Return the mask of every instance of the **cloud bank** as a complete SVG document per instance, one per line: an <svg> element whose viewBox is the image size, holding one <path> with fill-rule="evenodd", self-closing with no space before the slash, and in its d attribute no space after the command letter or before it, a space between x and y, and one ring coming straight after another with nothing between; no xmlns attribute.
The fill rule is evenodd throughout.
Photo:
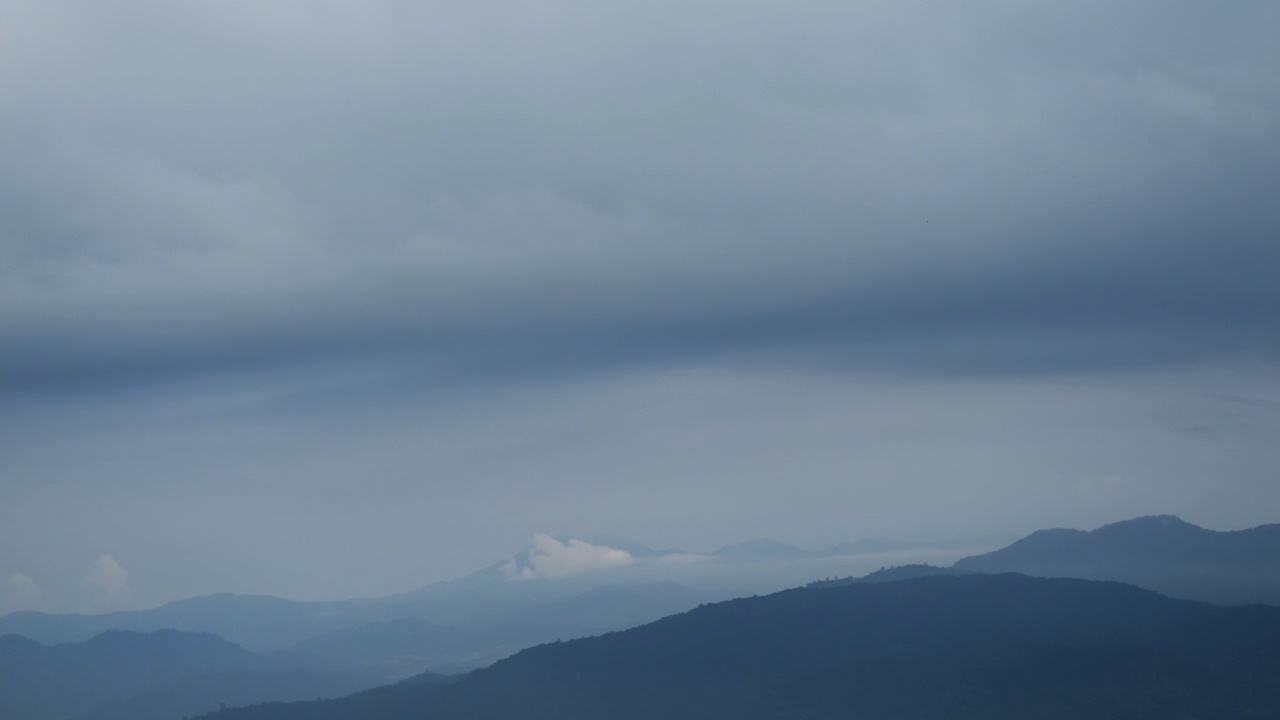
<svg viewBox="0 0 1280 720"><path fill-rule="evenodd" d="M630 552L602 545L594 545L581 540L573 539L563 542L543 533L534 536L532 547L527 552L527 559L522 563L513 558L504 565L503 572L509 580L550 580L561 579L584 573L622 567L633 564L635 559Z"/></svg>
<svg viewBox="0 0 1280 720"><path fill-rule="evenodd" d="M42 596L42 591L38 584L23 572L12 572L5 581L6 593L17 608L22 609L34 606Z"/></svg>
<svg viewBox="0 0 1280 720"><path fill-rule="evenodd" d="M1225 11L1175 0L1154 13L1114 2L1036 3L801 2L563 3L496 10L477 4L372 3L359 9L295 4L279 13L232 2L199 7L132 0L2 12L16 43L4 50L0 136L0 397L343 362L366 363L428 383L540 376L726 356L937 373L1043 372L1214 359L1274 359L1280 351L1276 188L1280 173L1280 49L1263 29L1280 23L1275 3L1241 1Z"/></svg>
<svg viewBox="0 0 1280 720"><path fill-rule="evenodd" d="M100 590L102 602L113 604L120 604L127 603L132 600L132 592L129 585L129 573L110 555L101 555L93 562L83 579Z"/></svg>

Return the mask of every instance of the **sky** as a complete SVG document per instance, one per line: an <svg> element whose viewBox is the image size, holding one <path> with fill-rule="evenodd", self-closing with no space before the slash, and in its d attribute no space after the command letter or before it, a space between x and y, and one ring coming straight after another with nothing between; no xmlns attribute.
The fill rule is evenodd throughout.
<svg viewBox="0 0 1280 720"><path fill-rule="evenodd" d="M694 552L764 536L812 548L876 536L931 542L1008 538L1046 526L1084 527L1161 512L1224 531L1280 520L1280 4L1265 0L1132 2L647 0L162 2L62 3L16 0L0 4L0 610L108 612L221 590L307 599L383 595L497 564L538 538L607 533Z"/></svg>

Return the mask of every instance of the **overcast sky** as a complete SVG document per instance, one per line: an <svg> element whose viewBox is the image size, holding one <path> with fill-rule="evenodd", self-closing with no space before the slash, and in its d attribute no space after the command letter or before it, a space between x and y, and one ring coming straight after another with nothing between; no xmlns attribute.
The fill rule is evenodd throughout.
<svg viewBox="0 0 1280 720"><path fill-rule="evenodd" d="M1090 527L1140 514L1169 513L1221 530L1280 520L1280 4L1270 0L1125 2L670 1L57 2L0 3L0 609L106 611L221 590L313 598L384 594L460 575L514 554L537 534L620 534L651 545L700 551L762 535L812 547L871 536L934 540L1015 535L1045 526Z"/></svg>

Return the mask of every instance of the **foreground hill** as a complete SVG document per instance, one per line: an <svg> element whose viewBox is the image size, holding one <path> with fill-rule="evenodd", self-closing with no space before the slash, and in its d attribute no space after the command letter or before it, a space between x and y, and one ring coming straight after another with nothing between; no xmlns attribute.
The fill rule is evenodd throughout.
<svg viewBox="0 0 1280 720"><path fill-rule="evenodd" d="M1089 532L1070 529L1040 530L1002 549L990 553L961 559L952 566L955 571L988 573L1015 572L1046 577L1069 577L1130 583L1176 597L1227 604L1262 603L1280 605L1280 524L1265 525L1245 530L1223 532L1204 529L1173 516L1151 516L1110 524Z"/></svg>
<svg viewBox="0 0 1280 720"><path fill-rule="evenodd" d="M709 605L624 632L532 648L445 686L381 688L334 701L258 706L215 715L216 720L459 719L636 720L654 718L724 719L779 718L1093 718L1280 718L1280 609L1260 606L1225 608L1172 599L1122 584L1008 575L946 575L891 582L800 589Z"/></svg>

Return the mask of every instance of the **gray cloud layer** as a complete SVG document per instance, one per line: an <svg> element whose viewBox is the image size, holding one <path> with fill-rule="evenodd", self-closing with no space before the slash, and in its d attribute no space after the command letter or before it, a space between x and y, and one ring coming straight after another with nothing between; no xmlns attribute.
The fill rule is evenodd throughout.
<svg viewBox="0 0 1280 720"><path fill-rule="evenodd" d="M204 9L134 1L105 7L16 4L4 12L26 40L7 49L2 188L0 392L41 392L330 361L370 361L446 380L763 351L824 363L912 367L931 372L1052 370L1228 357L1276 358L1278 313L1280 117L1276 11L1270 3L1040 6L993 2L956 8L919 3L722 3L526 4L226 4Z"/></svg>
<svg viewBox="0 0 1280 720"><path fill-rule="evenodd" d="M507 558L535 533L613 532L698 551L765 534L815 546L870 535L989 534L1171 511L1222 529L1275 519L1280 342L1280 6L1273 2L792 2L335 2L291 0L186 4L122 0L111 3L3 2L0 13L0 577L10 578L9 608L103 609L82 570L103 555L130 572L119 605L224 589L318 597L397 591Z"/></svg>

